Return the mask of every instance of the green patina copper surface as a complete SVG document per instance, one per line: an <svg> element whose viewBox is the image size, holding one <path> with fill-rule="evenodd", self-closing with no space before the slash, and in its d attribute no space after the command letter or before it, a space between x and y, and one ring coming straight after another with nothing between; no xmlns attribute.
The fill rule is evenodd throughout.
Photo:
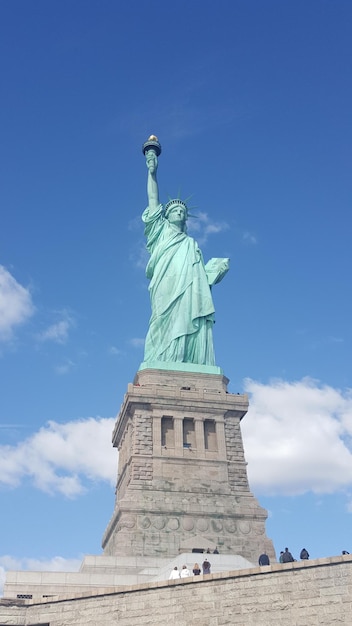
<svg viewBox="0 0 352 626"><path fill-rule="evenodd" d="M158 159L161 149L155 149L154 145L157 140L154 135L151 144L144 144L144 150L148 171L147 191L148 195L148 206L142 216L145 226L145 234L150 258L146 270L150 283L149 287L152 313L146 338L144 361L139 369L182 369L212 373L222 373L215 363L213 343L214 306L211 291L211 285L218 283L228 271L230 259L211 259L205 266L202 254L196 241L186 233L186 225L188 214L187 206L181 200L174 200L167 203L166 207L159 203L157 176Z"/></svg>

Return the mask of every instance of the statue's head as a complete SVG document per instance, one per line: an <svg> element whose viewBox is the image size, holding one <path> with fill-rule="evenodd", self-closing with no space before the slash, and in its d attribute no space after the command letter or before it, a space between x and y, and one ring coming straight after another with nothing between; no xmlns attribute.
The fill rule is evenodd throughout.
<svg viewBox="0 0 352 626"><path fill-rule="evenodd" d="M164 211L164 215L167 220L171 223L179 227L181 231L186 232L186 223L188 216L188 209L186 204L182 200L178 199L173 199L168 202L165 207Z"/></svg>

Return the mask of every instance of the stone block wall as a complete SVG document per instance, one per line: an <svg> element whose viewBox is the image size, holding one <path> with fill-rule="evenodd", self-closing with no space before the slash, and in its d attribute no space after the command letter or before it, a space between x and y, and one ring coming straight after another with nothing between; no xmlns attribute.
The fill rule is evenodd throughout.
<svg viewBox="0 0 352 626"><path fill-rule="evenodd" d="M130 385L116 422L113 434L113 445L119 449L119 465L114 512L104 535L102 544L105 556L141 556L176 557L185 543L201 538L220 547L222 554L238 554L255 563L259 552L266 551L275 560L274 547L265 532L266 512L255 499L249 488L240 427L240 421L248 409L248 396L227 393L227 379L221 375L155 370L144 370L138 374L134 385ZM165 442L166 420L168 431L168 446Z"/></svg>
<svg viewBox="0 0 352 626"><path fill-rule="evenodd" d="M171 581L104 590L94 595L78 596L65 599L24 606L4 600L0 601L0 626L42 626L114 626L162 626L169 624L180 626L203 624L210 626L272 626L284 624L288 626L350 625L352 621L352 555L275 565Z"/></svg>
<svg viewBox="0 0 352 626"><path fill-rule="evenodd" d="M225 424L225 429L226 451L228 463L228 482L233 492L249 492L249 486L247 472L247 464L244 458L242 436L240 426L240 419L229 412Z"/></svg>

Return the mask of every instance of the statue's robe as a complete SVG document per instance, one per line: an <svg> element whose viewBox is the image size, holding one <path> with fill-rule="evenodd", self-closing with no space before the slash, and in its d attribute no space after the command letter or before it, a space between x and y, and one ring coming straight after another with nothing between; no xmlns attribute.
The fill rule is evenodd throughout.
<svg viewBox="0 0 352 626"><path fill-rule="evenodd" d="M214 320L214 306L201 252L196 241L185 233L180 231L163 216L163 209L161 204L152 215L148 207L141 216L145 224L145 233L147 241L147 248L151 256L146 269L147 276L150 280L149 286L152 312L145 344L144 362L151 363L157 361L193 363L207 365L215 365L212 331Z"/></svg>

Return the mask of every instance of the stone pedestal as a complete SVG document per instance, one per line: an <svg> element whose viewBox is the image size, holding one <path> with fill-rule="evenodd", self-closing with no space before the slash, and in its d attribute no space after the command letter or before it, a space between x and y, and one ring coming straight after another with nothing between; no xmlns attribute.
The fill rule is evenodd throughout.
<svg viewBox="0 0 352 626"><path fill-rule="evenodd" d="M266 511L259 505L249 489L240 426L240 422L248 410L248 396L227 393L228 380L223 375L151 369L138 371L133 384L129 384L113 433L113 445L118 448L119 456L115 509L103 538L104 556L176 557L179 553L218 547L221 554L237 554L255 563L263 550L275 561L275 555L272 543L265 535Z"/></svg>

